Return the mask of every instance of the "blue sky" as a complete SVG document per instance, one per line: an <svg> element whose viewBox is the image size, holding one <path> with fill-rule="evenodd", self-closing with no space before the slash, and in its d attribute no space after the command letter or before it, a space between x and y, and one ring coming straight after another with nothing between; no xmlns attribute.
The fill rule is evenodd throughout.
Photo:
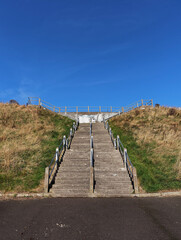
<svg viewBox="0 0 181 240"><path fill-rule="evenodd" d="M68 105L72 106L101 105L123 106L141 99L153 98L154 102L167 106L181 106L181 0L175 0L81 0L52 0L0 0L0 101L7 101L11 99L16 99L22 104L27 102L27 96L37 96L58 106Z"/></svg>

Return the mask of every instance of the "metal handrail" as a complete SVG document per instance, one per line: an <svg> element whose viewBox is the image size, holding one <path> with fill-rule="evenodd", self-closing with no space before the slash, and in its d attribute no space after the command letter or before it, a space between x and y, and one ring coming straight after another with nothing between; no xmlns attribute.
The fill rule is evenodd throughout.
<svg viewBox="0 0 181 240"><path fill-rule="evenodd" d="M112 142L115 148L119 150L120 153L123 160L123 162L125 166L126 167L129 174L132 182L133 182L133 189L134 187L134 180L133 171L134 167L131 161L127 152L127 149L125 149L118 135L116 140L113 135L113 134L108 122L106 121L104 121L104 126L105 128L108 132L110 136Z"/></svg>
<svg viewBox="0 0 181 240"><path fill-rule="evenodd" d="M58 167L62 160L64 154L67 148L68 149L69 149L72 141L72 139L75 133L78 128L79 124L78 120L75 124L75 122L73 122L73 126L70 130L70 133L68 137L64 136L61 142L60 143L59 147L56 148L56 152L53 157L50 163L48 168L50 172L48 175L48 189L50 185L51 185L54 178L56 174ZM54 168L57 167L56 169ZM51 167L52 165L52 169Z"/></svg>

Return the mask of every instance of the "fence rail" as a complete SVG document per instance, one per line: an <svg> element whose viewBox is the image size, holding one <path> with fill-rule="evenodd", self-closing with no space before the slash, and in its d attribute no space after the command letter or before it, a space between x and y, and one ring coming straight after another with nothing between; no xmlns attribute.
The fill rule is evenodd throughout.
<svg viewBox="0 0 181 240"><path fill-rule="evenodd" d="M104 106L63 106L58 107L45 101L40 98L36 97L28 97L28 105L37 105L45 108L55 112L59 113L76 112L74 113L83 112L89 113L93 112L106 113L120 113L127 112L135 108L137 108L143 106L153 106L153 100L143 100L143 99L136 102L125 107Z"/></svg>
<svg viewBox="0 0 181 240"><path fill-rule="evenodd" d="M46 167L45 172L44 192L48 192L50 187L51 187L55 179L56 174L60 164L61 164L65 151L70 148L71 143L75 133L78 128L79 124L78 120L76 123L74 122L72 127L70 130L69 137L68 135L67 139L65 135L60 143L60 144L56 149L56 151L48 167Z"/></svg>
<svg viewBox="0 0 181 240"><path fill-rule="evenodd" d="M105 128L108 132L110 136L112 143L115 148L115 149L119 150L121 157L123 161L124 166L127 170L130 178L132 182L133 188L136 194L138 191L137 176L136 169L133 165L128 155L127 150L123 145L121 141L119 136L116 137L118 138L114 138L114 136L108 122L104 121L104 126Z"/></svg>

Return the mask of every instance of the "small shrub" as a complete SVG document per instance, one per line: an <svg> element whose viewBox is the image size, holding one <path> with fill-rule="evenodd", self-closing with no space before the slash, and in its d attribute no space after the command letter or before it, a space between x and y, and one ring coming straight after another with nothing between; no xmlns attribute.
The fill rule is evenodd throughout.
<svg viewBox="0 0 181 240"><path fill-rule="evenodd" d="M135 116L138 116L140 113L140 111L136 109L135 112Z"/></svg>
<svg viewBox="0 0 181 240"><path fill-rule="evenodd" d="M170 108L167 114L167 116L175 116L177 113L176 109L172 108Z"/></svg>

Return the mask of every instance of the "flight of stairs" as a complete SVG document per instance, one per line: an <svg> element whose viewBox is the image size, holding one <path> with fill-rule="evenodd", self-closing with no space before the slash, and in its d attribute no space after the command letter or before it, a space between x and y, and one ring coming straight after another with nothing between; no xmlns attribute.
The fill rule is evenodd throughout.
<svg viewBox="0 0 181 240"><path fill-rule="evenodd" d="M97 123L93 125L94 148L95 173L95 182L96 180L95 188L95 192L96 196L102 196L106 197L113 196L119 196L125 194L129 194L133 192L133 188L131 184L129 176L126 169L123 165L123 162L120 155L119 151L114 148L109 135L107 131L105 130L104 125L100 123Z"/></svg>
<svg viewBox="0 0 181 240"><path fill-rule="evenodd" d="M55 183L50 190L51 196L60 197L80 197L99 196L106 197L119 196L132 193L133 191L132 185L126 169L124 168L120 154L118 150L115 150L110 139L110 137L104 127L103 123L92 123L92 131L94 146L94 161L95 181L95 185L94 194L90 193L90 127L90 123L79 124L79 128L74 137L72 141L70 149L66 151L59 169L55 179Z"/></svg>

